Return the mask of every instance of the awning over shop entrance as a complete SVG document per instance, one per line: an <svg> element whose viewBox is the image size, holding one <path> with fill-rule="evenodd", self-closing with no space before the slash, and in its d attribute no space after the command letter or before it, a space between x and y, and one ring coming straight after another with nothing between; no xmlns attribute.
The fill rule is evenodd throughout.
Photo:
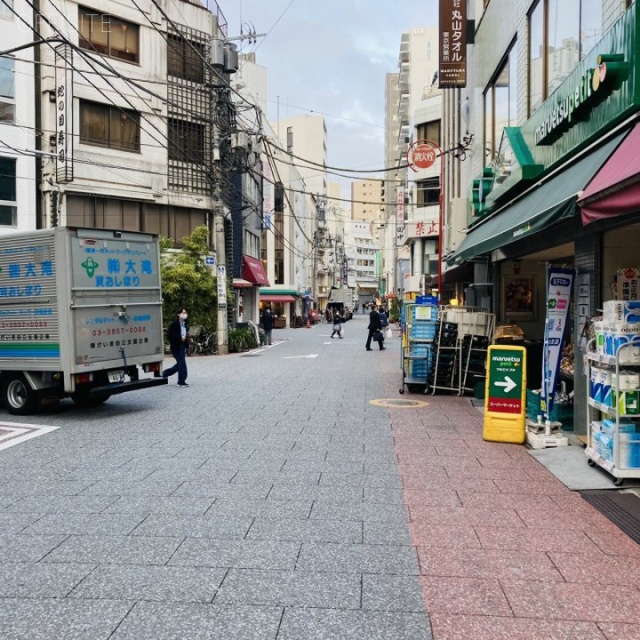
<svg viewBox="0 0 640 640"><path fill-rule="evenodd" d="M585 189L578 202L581 209L582 222L585 226L598 220L640 211L640 124L636 124L627 137L623 141Z"/></svg>
<svg viewBox="0 0 640 640"><path fill-rule="evenodd" d="M243 279L258 285L270 285L262 263L259 259L254 258L247 255L242 255L242 279Z"/></svg>
<svg viewBox="0 0 640 640"><path fill-rule="evenodd" d="M289 295L279 294L281 295L275 294L260 294L260 301L267 302L274 302L272 303L278 302L282 303L291 302L295 302L295 297Z"/></svg>
<svg viewBox="0 0 640 640"><path fill-rule="evenodd" d="M625 132L615 137L582 159L545 182L513 204L506 207L488 220L471 230L455 252L446 260L450 264L460 264L469 259L505 246L539 232L558 222L575 215L577 195L589 182L625 136Z"/></svg>

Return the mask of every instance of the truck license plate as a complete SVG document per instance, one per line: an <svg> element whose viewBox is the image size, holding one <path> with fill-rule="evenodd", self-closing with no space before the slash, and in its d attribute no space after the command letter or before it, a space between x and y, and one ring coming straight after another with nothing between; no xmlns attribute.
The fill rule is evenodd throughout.
<svg viewBox="0 0 640 640"><path fill-rule="evenodd" d="M123 370L118 370L116 371L112 371L108 373L109 382L112 383L119 383L124 381L125 374Z"/></svg>

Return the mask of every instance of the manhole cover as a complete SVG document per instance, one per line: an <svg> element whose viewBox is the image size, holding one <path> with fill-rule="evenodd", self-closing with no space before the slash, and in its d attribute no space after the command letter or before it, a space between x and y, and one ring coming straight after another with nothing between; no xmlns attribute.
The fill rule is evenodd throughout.
<svg viewBox="0 0 640 640"><path fill-rule="evenodd" d="M415 400L401 399L380 399L370 401L371 405L389 408L414 408L425 407L429 405L429 402Z"/></svg>
<svg viewBox="0 0 640 640"><path fill-rule="evenodd" d="M581 492L582 497L591 504L635 541L640 544L640 500L634 493L626 493L607 490L608 491L587 491Z"/></svg>

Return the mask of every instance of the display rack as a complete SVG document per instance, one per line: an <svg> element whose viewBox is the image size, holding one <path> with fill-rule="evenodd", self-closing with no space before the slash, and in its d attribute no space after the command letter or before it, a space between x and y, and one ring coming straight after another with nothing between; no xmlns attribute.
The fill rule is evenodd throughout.
<svg viewBox="0 0 640 640"><path fill-rule="evenodd" d="M434 365L429 385L432 394L442 391L454 392L461 395L474 389L471 384L475 376L483 377L485 373L487 351L495 325L495 315L481 308L453 306L441 308L438 317L434 347Z"/></svg>
<svg viewBox="0 0 640 640"><path fill-rule="evenodd" d="M587 446L585 453L588 463L592 466L599 466L613 476L615 485L620 486L625 478L640 478L640 434L636 431L638 423L633 421L640 419L639 407L640 385L638 381L640 369L640 336L636 335L625 344L621 344L611 350L615 355L596 351L596 339L589 342L585 359L588 388L587 401Z"/></svg>
<svg viewBox="0 0 640 640"><path fill-rule="evenodd" d="M474 310L466 314L466 322L463 322L463 333L461 341L460 376L460 395L474 391L476 381L486 377L486 363L488 348L495 330L495 315L482 310Z"/></svg>
<svg viewBox="0 0 640 640"><path fill-rule="evenodd" d="M404 307L405 318L404 323L402 354L402 385L399 391L403 393L408 385L420 385L426 394L427 385L433 362L433 345L438 307L433 305L422 305L410 303Z"/></svg>

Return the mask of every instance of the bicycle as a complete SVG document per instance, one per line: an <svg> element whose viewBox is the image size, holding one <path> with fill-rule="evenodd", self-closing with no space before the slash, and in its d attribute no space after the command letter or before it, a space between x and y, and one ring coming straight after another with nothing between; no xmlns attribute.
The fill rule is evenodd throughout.
<svg viewBox="0 0 640 640"><path fill-rule="evenodd" d="M217 354L217 334L214 332L206 332L203 327L195 327L190 332L191 336L187 350L188 356L193 356L197 354L210 355Z"/></svg>

